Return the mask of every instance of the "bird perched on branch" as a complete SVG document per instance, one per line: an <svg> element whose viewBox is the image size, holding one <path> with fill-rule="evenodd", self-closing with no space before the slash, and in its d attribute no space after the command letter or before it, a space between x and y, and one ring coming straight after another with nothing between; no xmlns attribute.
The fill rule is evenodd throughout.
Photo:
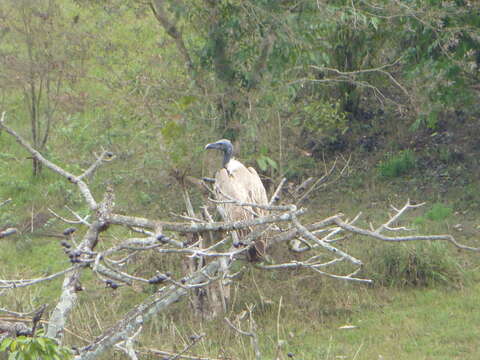
<svg viewBox="0 0 480 360"><path fill-rule="evenodd" d="M216 172L214 188L217 200L222 201L230 201L235 200L244 203L263 205L268 205L268 200L265 188L259 176L254 168L245 166L233 157L233 145L229 140L223 139L213 143L207 144L204 150L211 149L215 149L223 152L223 157L222 168ZM266 216L267 210L249 206L239 206L229 202L219 204L220 210L223 210L226 221L239 221L250 220L257 216ZM249 259L253 261L261 260L265 252L266 244L263 240L257 239L253 247L249 250ZM251 230L239 231L239 237L244 238Z"/></svg>

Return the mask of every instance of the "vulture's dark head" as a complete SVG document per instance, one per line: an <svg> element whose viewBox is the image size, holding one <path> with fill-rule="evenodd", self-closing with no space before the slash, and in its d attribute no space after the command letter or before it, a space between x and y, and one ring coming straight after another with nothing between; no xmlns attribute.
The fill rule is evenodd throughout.
<svg viewBox="0 0 480 360"><path fill-rule="evenodd" d="M214 149L221 150L224 152L228 152L233 153L233 146L229 139L222 139L218 141L213 143L208 144L205 146L205 150L210 149Z"/></svg>
<svg viewBox="0 0 480 360"><path fill-rule="evenodd" d="M222 139L218 141L213 143L208 144L205 146L205 150L212 149L221 150L224 154L223 166L225 167L226 165L230 160L233 154L233 146L231 142L226 139Z"/></svg>

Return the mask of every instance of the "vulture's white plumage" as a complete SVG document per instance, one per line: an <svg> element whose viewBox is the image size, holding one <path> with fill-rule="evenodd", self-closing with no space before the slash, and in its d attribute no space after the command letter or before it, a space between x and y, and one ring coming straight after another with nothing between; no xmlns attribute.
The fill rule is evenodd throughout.
<svg viewBox="0 0 480 360"><path fill-rule="evenodd" d="M224 152L223 167L217 171L215 178L215 191L217 200L236 200L245 203L250 203L262 205L268 205L268 200L266 192L260 178L254 168L250 167L246 167L240 162L233 158L233 146L229 140L222 139L214 143L206 145L205 149L216 149ZM220 205L223 209L227 221L240 221L254 218L256 216L265 216L266 210L253 207L244 207L232 204L226 203ZM262 240L256 240L255 247L250 253L250 257L255 260L263 256L266 245ZM243 231L240 235L244 236L247 232Z"/></svg>

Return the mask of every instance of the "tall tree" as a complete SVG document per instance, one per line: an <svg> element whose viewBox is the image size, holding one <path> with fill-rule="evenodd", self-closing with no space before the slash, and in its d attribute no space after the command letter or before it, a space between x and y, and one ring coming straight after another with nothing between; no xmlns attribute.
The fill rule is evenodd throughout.
<svg viewBox="0 0 480 360"><path fill-rule="evenodd" d="M285 5L274 1L255 2L251 1L226 1L182 2L155 0L150 3L153 14L166 32L174 41L189 73L203 92L214 91L216 95L214 100L221 117L220 128L224 135L235 140L241 127L238 120L242 115L242 110L248 106L248 95L258 87L262 80L275 44L278 22L273 15L284 12ZM206 79L210 79L210 83L206 84Z"/></svg>
<svg viewBox="0 0 480 360"><path fill-rule="evenodd" d="M71 94L73 86L83 70L81 63L85 55L84 49L78 44L82 41L71 31L76 23L75 19L70 20L66 18L60 5L54 0L10 0L2 3L0 7L0 16L3 22L3 45L0 54L0 86L3 92L10 94L3 100L9 105L14 105L16 109L16 115L20 118L25 116L29 118L32 145L40 151L45 149L51 133L52 126L60 116L59 111L69 108L67 112L72 109L72 103L76 102L75 96ZM33 176L41 174L42 165L33 157L32 162ZM19 92L24 100L20 101Z"/></svg>

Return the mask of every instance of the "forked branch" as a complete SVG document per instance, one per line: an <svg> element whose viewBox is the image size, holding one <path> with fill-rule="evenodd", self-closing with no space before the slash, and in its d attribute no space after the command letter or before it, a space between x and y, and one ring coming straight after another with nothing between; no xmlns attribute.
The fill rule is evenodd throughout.
<svg viewBox="0 0 480 360"><path fill-rule="evenodd" d="M268 248L293 240L291 250L297 253L295 260L278 264L274 262L255 264L259 268L267 271L280 271L303 268L324 276L336 279L369 284L373 281L361 275L363 262L336 244L341 240L356 234L379 240L392 242L436 240L448 241L461 249L479 252L480 249L460 244L450 235L428 235L386 236L382 232L407 231L406 227L398 225L401 217L409 210L422 206L408 202L400 209L393 208L394 214L383 224L376 228L365 229L355 224L360 214L352 220L345 220L341 213L310 224L303 224L300 219L307 211L303 208L299 209L294 205L273 205L285 181L283 179L268 205L244 203L231 199L221 202L252 209L259 208L268 211L268 215L241 221L230 221L214 222L205 207L205 221L196 216L190 204L187 222L171 222L114 213L114 189L107 188L102 200L97 203L84 179L93 174L100 165L112 158L112 154L105 150L88 169L77 177L44 157L17 133L5 124L3 112L0 125L43 165L77 186L90 210L87 217L82 217L72 210L75 220L68 219L50 210L57 217L67 223L85 227L87 232L75 243L72 227L63 232L67 240L62 243L73 266L49 276L32 279L0 280L0 289L11 289L33 285L65 275L61 295L50 317L47 335L61 340L69 315L77 301L77 292L83 288L80 283L82 272L90 270L113 291L120 286L130 286L136 283L159 285L156 293L137 305L113 326L94 341L80 350L77 360L94 359L113 346L125 341L124 349L133 360L136 356L132 341L145 322L184 297L190 292L205 288L222 279L229 278L228 272L234 262L246 260L245 252L261 237L268 236ZM154 252L157 256L182 255L191 259L205 258L206 265L202 261L197 269L184 272L181 278L175 278L168 272L157 273L149 279L129 272L122 266L137 252ZM122 240L102 251L97 250L102 234L112 226L121 226L140 235ZM228 233L234 230L244 230L236 247L228 247L229 238ZM260 358L254 330L245 332L229 323L239 333L251 337L254 343L256 357ZM215 232L221 235L211 244L197 239L210 237ZM312 191L322 182L317 180L306 185ZM335 265L344 264L341 274ZM190 241L180 241L186 234L190 237Z"/></svg>

